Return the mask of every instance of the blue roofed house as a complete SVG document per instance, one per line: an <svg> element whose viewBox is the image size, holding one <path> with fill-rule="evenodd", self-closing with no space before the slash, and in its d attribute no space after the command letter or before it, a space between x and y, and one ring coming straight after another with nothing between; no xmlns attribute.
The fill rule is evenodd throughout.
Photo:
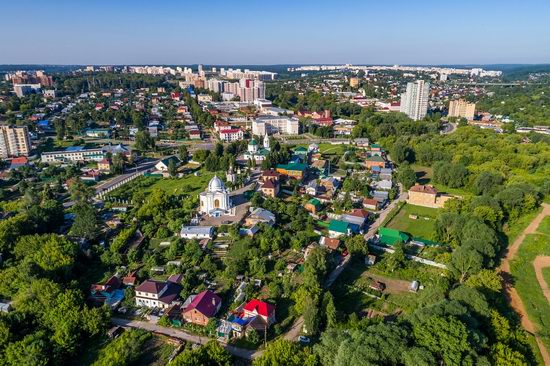
<svg viewBox="0 0 550 366"><path fill-rule="evenodd" d="M123 286L120 280L117 276L111 276L105 283L101 284L95 284L91 285L90 291L89 300L98 304L105 304L112 308L116 308L124 298L124 290L120 288Z"/></svg>

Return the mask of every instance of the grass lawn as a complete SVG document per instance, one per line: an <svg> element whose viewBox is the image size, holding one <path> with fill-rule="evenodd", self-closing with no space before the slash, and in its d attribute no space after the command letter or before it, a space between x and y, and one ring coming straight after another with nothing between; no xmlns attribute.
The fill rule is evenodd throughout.
<svg viewBox="0 0 550 366"><path fill-rule="evenodd" d="M537 230L539 232L550 236L550 216L546 216L542 221Z"/></svg>
<svg viewBox="0 0 550 366"><path fill-rule="evenodd" d="M205 190L210 180L214 175L214 173L206 172L201 172L200 176L191 175L193 174L187 175L181 178L160 178L153 184L147 187L146 191L151 191L156 188L159 188L170 194L188 194L193 196Z"/></svg>
<svg viewBox="0 0 550 366"><path fill-rule="evenodd" d="M437 217L438 209L430 208L408 204L405 204L389 223L384 226L411 234L415 237L431 240L433 240L435 228L435 218ZM416 215L419 217L415 220L409 218L409 215Z"/></svg>
<svg viewBox="0 0 550 366"><path fill-rule="evenodd" d="M547 245L550 240L550 235L536 234L532 234L527 236L522 244L516 257L511 263L511 270L515 283L515 287L523 301L530 320L537 325L541 337L547 348L550 348L550 336L546 330L550 328L550 305L544 296L535 275L535 271L532 263L535 258L540 255L550 255L550 246ZM548 272L544 271L546 278Z"/></svg>

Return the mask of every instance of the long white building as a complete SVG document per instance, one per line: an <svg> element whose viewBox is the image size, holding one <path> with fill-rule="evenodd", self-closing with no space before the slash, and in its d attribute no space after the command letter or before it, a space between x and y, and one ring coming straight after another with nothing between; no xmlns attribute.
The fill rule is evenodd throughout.
<svg viewBox="0 0 550 366"><path fill-rule="evenodd" d="M261 116L252 121L252 133L255 135L263 136L267 134L269 135L278 134L282 134L295 135L299 134L299 121L296 117L273 116Z"/></svg>
<svg viewBox="0 0 550 366"><path fill-rule="evenodd" d="M407 83L406 92L401 94L400 111L408 115L412 120L421 120L427 115L428 103L430 88L430 84L422 80L418 80L416 81Z"/></svg>

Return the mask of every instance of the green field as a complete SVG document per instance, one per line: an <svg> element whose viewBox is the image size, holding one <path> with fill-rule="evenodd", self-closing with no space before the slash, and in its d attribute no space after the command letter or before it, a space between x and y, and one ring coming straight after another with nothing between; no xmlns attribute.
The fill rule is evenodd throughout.
<svg viewBox="0 0 550 366"><path fill-rule="evenodd" d="M395 229L400 231L405 232L417 237L429 240L434 240L435 224L435 219L437 216L438 209L430 208L408 204L405 204L389 223L384 226ZM418 217L416 220L409 218L409 215L417 215Z"/></svg>
<svg viewBox="0 0 550 366"><path fill-rule="evenodd" d="M546 216L541 223L537 229L538 232L545 234L550 236L550 216Z"/></svg>
<svg viewBox="0 0 550 366"><path fill-rule="evenodd" d="M515 287L523 301L530 320L538 327L540 336L547 348L550 348L550 336L547 331L550 327L550 305L544 296L535 275L535 271L532 263L537 256L544 255L550 255L550 247L548 244L550 241L550 235L538 234L531 234L526 237L522 244L516 257L511 263L511 270L515 283ZM547 282L550 275L547 268L543 273Z"/></svg>
<svg viewBox="0 0 550 366"><path fill-rule="evenodd" d="M196 195L206 189L209 181L214 175L214 173L206 172L202 172L198 177L191 174L180 178L158 178L155 183L149 186L145 191L151 191L156 188L159 188L170 194L183 194Z"/></svg>

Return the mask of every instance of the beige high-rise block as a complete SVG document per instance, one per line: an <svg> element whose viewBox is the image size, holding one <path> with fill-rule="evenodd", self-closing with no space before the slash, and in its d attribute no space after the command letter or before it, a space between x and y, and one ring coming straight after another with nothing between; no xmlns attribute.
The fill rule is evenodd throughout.
<svg viewBox="0 0 550 366"><path fill-rule="evenodd" d="M28 156L31 150L31 146L28 128L25 126L0 126L0 158L7 158L13 156Z"/></svg>
<svg viewBox="0 0 550 366"><path fill-rule="evenodd" d="M449 106L449 110L448 117L466 118L468 120L473 120L475 113L475 103L469 103L463 99L457 99L459 100L454 100L450 102Z"/></svg>

